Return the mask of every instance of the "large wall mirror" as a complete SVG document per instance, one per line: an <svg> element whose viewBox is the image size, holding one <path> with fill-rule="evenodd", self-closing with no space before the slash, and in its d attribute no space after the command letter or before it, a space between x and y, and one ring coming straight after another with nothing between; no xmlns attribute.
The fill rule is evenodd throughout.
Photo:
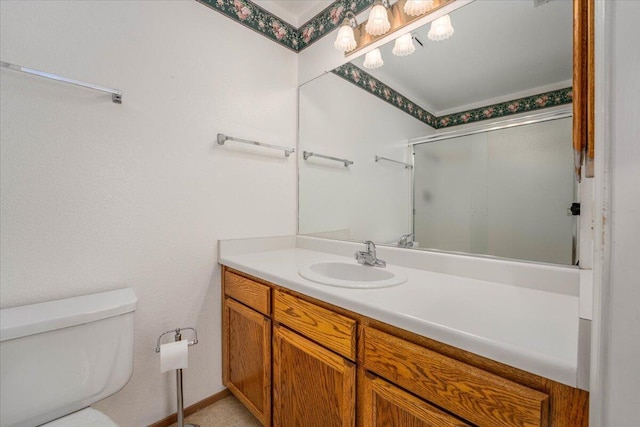
<svg viewBox="0 0 640 427"><path fill-rule="evenodd" d="M440 250L567 265L576 264L577 217L568 210L578 199L578 184L574 176L572 141L572 114L573 2L569 0L476 0L450 13L454 34L443 41L429 40L430 23L411 32L415 51L407 56L394 56L394 41L379 48L384 64L376 69L365 68L363 55L299 87L299 234L356 241L372 240L378 243L423 250Z"/></svg>

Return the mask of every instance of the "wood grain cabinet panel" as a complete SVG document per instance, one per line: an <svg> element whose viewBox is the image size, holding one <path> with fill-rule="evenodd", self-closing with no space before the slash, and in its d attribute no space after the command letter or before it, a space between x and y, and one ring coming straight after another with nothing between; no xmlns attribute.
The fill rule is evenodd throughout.
<svg viewBox="0 0 640 427"><path fill-rule="evenodd" d="M471 427L470 425L454 417L405 391L378 377L367 373L362 384L358 386L363 387L363 398L360 413L362 420L362 427Z"/></svg>
<svg viewBox="0 0 640 427"><path fill-rule="evenodd" d="M357 408L359 427L427 427L473 426L487 427L586 427L588 423L588 392L560 384L418 336L360 315L315 300L223 267L223 382L265 426L300 427L355 426ZM358 401L356 405L356 353L358 368Z"/></svg>
<svg viewBox="0 0 640 427"><path fill-rule="evenodd" d="M256 282L229 271L225 271L224 276L224 289L225 295L230 297L266 315L270 315L271 309L270 299L271 291L270 287Z"/></svg>
<svg viewBox="0 0 640 427"><path fill-rule="evenodd" d="M283 324L331 350L353 361L356 356L356 321L296 297L280 291L275 291L274 304L274 320Z"/></svg>
<svg viewBox="0 0 640 427"><path fill-rule="evenodd" d="M227 297L224 303L223 341L223 377L225 384L233 393L256 417L264 426L269 426L271 422L271 320L259 313Z"/></svg>
<svg viewBox="0 0 640 427"><path fill-rule="evenodd" d="M273 425L279 427L355 427L355 364L282 326L273 326Z"/></svg>
<svg viewBox="0 0 640 427"><path fill-rule="evenodd" d="M481 427L533 427L548 426L548 412L549 400L548 395L534 390L401 339L369 327L364 327L364 367L368 370L433 403Z"/></svg>

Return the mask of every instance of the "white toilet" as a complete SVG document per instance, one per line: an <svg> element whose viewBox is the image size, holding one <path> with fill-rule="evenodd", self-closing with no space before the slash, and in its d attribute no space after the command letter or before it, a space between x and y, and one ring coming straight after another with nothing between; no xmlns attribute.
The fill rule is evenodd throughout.
<svg viewBox="0 0 640 427"><path fill-rule="evenodd" d="M134 314L137 299L131 288L0 310L0 427L32 427L42 425L49 427L117 427L116 423L105 415L89 407L93 403L113 394L126 385L133 372Z"/></svg>

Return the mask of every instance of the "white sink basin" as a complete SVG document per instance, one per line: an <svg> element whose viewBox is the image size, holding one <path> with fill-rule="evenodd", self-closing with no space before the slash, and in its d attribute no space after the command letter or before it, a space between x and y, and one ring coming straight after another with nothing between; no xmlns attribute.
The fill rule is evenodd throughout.
<svg viewBox="0 0 640 427"><path fill-rule="evenodd" d="M365 266L356 263L336 262L321 262L307 265L300 268L299 275L308 280L318 283L331 286L351 288L377 288L394 286L406 282L407 278L405 274L386 267L385 268Z"/></svg>

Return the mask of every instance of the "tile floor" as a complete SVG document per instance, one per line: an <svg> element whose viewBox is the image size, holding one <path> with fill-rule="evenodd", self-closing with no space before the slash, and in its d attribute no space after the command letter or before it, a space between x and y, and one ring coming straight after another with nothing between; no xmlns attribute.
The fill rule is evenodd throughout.
<svg viewBox="0 0 640 427"><path fill-rule="evenodd" d="M253 415L233 396L229 396L209 406L190 416L185 418L185 425L188 423L196 424L202 427L260 427L261 425ZM177 424L174 424L170 427L176 427Z"/></svg>

